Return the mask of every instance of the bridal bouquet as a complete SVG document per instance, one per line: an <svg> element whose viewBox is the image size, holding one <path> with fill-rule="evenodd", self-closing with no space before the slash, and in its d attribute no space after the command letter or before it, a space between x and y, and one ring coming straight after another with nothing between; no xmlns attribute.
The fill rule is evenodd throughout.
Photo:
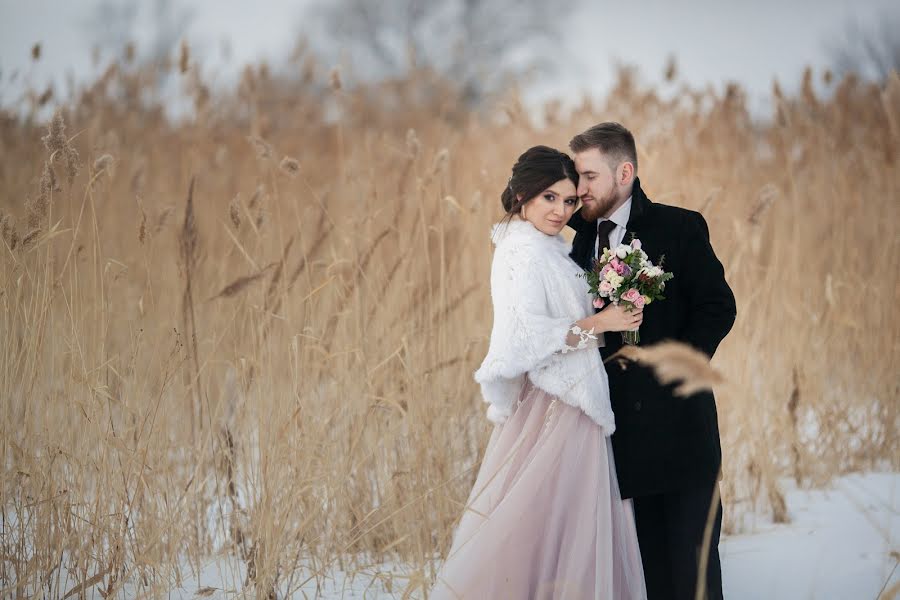
<svg viewBox="0 0 900 600"><path fill-rule="evenodd" d="M673 278L674 274L665 272L662 267L664 256L660 260L660 266L655 266L641 248L641 243L639 239L632 237L631 245L621 244L614 249L604 249L602 256L594 261L592 269L585 273L592 295L595 297L594 306L601 309L607 301L616 305L623 303L627 308L640 309L654 301L664 299L663 291L667 281ZM635 346L640 341L639 330L622 331L623 343Z"/></svg>

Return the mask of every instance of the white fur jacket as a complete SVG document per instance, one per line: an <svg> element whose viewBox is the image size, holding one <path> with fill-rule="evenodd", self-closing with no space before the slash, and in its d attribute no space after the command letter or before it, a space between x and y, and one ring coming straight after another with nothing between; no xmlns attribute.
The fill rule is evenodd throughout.
<svg viewBox="0 0 900 600"><path fill-rule="evenodd" d="M615 429L614 416L610 405L607 375L597 345L596 337L578 329L574 323L594 313L588 287L580 267L569 258L570 246L561 235L551 236L543 233L527 221L515 217L508 223L494 225L491 232L495 247L491 275L491 289L494 317L488 353L475 375L485 401L490 404L486 415L493 422L502 423L513 413L527 375L535 386L581 410L611 435ZM567 343L567 338L580 340L574 347Z"/></svg>

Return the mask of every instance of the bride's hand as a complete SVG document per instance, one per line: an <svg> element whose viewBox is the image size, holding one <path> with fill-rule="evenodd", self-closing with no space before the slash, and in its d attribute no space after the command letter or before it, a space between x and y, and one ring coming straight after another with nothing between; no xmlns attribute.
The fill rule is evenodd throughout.
<svg viewBox="0 0 900 600"><path fill-rule="evenodd" d="M626 331L635 329L639 327L643 320L643 309L628 309L621 305L614 305L610 304L598 313L593 316L596 332L605 332Z"/></svg>

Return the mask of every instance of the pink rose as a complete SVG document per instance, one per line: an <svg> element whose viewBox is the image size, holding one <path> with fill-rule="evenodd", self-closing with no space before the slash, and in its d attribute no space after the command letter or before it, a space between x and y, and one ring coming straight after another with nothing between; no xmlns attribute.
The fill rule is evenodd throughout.
<svg viewBox="0 0 900 600"><path fill-rule="evenodd" d="M639 295L633 302L634 306L638 309L642 309L645 305L645 300L643 296Z"/></svg>
<svg viewBox="0 0 900 600"><path fill-rule="evenodd" d="M597 298L593 300L593 306L598 309L602 309L605 304L604 300L600 298Z"/></svg>
<svg viewBox="0 0 900 600"><path fill-rule="evenodd" d="M610 267L614 269L618 275L623 275L627 266L626 264L615 258L609 262Z"/></svg>
<svg viewBox="0 0 900 600"><path fill-rule="evenodd" d="M609 271L613 270L612 266L608 263L601 269L599 276L602 279Z"/></svg>
<svg viewBox="0 0 900 600"><path fill-rule="evenodd" d="M631 243L632 248L636 250L640 250L642 246L642 245L639 239L635 238L634 238Z"/></svg>
<svg viewBox="0 0 900 600"><path fill-rule="evenodd" d="M643 303L643 299L640 293L635 288L631 288L621 295L621 299L636 305L639 298Z"/></svg>
<svg viewBox="0 0 900 600"><path fill-rule="evenodd" d="M606 295L613 291L613 287L611 283L606 280L602 280L598 286L598 290L601 294Z"/></svg>

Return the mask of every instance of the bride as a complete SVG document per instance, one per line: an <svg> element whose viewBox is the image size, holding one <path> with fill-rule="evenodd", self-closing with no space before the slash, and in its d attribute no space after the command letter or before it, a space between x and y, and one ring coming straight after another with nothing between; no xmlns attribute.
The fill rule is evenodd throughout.
<svg viewBox="0 0 900 600"><path fill-rule="evenodd" d="M627 599L647 597L631 502L620 497L609 436L615 429L606 373L598 350L604 332L634 329L644 316L612 305L595 314L581 269L568 257L570 247L559 234L576 209L578 175L571 157L547 146L532 147L519 157L501 200L507 216L491 230L495 248L491 276L494 322L487 356L474 376L488 405L487 418L495 423L477 478L430 597L478 599Z"/></svg>

